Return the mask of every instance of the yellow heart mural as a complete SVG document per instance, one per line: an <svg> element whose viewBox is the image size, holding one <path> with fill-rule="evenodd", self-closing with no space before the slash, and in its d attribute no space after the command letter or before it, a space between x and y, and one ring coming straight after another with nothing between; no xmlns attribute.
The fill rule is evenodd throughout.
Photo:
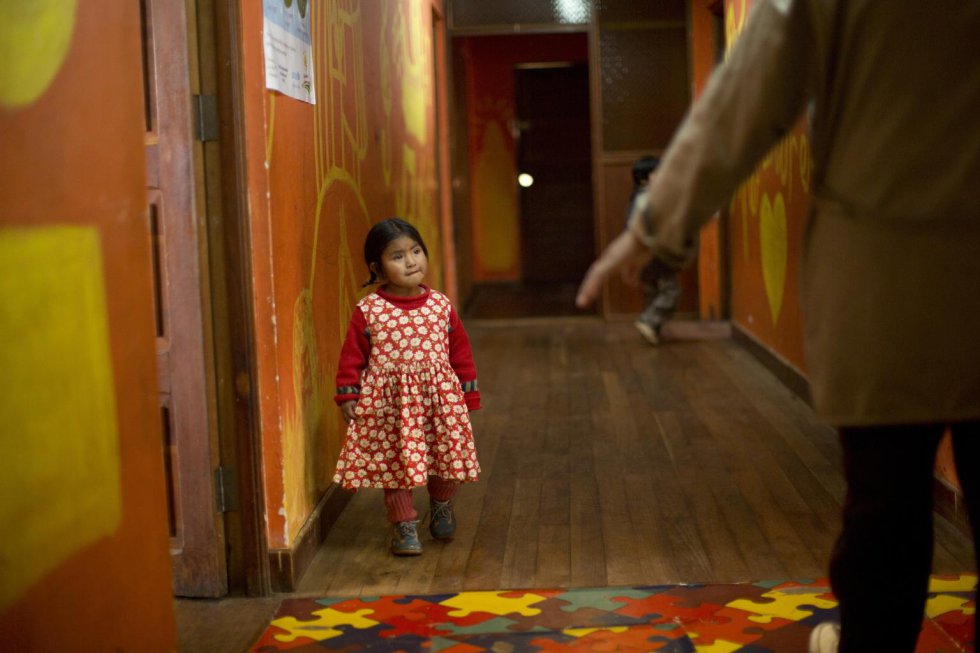
<svg viewBox="0 0 980 653"><path fill-rule="evenodd" d="M760 222L760 238L763 279L771 313L773 326L777 323L783 299L785 286L788 246L786 209L782 193L777 193L774 200L770 201L769 195L765 194L762 199Z"/></svg>

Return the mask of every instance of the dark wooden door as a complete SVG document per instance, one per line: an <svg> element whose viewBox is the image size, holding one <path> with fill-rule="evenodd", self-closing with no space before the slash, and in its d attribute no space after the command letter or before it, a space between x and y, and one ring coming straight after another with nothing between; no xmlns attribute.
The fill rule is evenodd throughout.
<svg viewBox="0 0 980 653"><path fill-rule="evenodd" d="M516 74L517 125L520 131L518 150L518 173L531 175L534 184L520 188L522 275L524 283L574 283L580 281L594 257L594 229L591 172L591 144L588 69L586 63L532 65L517 67Z"/></svg>
<svg viewBox="0 0 980 653"><path fill-rule="evenodd" d="M206 309L208 298L206 240L203 220L196 211L195 188L200 185L194 163L187 21L185 3L168 0L141 0L144 64L144 92L146 103L146 150L148 197L147 232L152 258L155 298L160 414L163 426L162 452L168 488L168 510L175 595L213 597L227 594L227 575L223 523L216 496L217 460L217 432L214 415L213 365L209 346L211 331Z"/></svg>

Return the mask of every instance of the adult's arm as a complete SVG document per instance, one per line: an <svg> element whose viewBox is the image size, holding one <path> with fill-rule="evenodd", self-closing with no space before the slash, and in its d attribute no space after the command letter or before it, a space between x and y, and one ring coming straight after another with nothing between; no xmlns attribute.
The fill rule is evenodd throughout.
<svg viewBox="0 0 980 653"><path fill-rule="evenodd" d="M768 150L793 127L812 89L824 44L817 23L823 21L817 0L757 0L743 30L724 64L717 68L700 99L691 108L672 141L645 195L641 196L631 216L627 230L612 242L585 276L576 301L582 307L594 302L606 278L616 270L630 274L654 257L677 269L693 258L697 231L730 196Z"/></svg>

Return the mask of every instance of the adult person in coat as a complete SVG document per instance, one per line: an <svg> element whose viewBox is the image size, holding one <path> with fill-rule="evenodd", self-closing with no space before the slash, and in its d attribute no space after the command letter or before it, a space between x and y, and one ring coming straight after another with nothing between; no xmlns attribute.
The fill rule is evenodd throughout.
<svg viewBox="0 0 980 653"><path fill-rule="evenodd" d="M634 211L627 230L612 242L586 274L576 301L582 307L595 301L607 276L618 270L629 279L654 256L678 268L691 258L695 234L761 158L809 108L813 164L812 203L804 236L801 291L805 351L815 411L839 429L847 486L842 529L830 563L831 584L840 604L841 626L822 624L811 633L811 651L913 652L920 628L932 559L932 493L934 457L944 429L952 430L954 454L972 525L976 553L980 523L980 55L980 1L951 0L940 5L913 0L756 0L742 34L677 132L641 205Z"/></svg>

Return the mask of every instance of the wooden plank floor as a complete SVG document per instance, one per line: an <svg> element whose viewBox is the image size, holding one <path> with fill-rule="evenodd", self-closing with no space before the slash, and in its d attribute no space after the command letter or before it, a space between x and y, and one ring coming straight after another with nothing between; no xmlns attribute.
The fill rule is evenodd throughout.
<svg viewBox="0 0 980 653"><path fill-rule="evenodd" d="M596 308L582 310L575 307L574 300L578 290L578 282L505 283L498 282L474 285L469 297L463 308L464 321L468 324L472 319L503 319L595 315Z"/></svg>
<svg viewBox="0 0 980 653"><path fill-rule="evenodd" d="M423 531L424 554L418 558L395 558L387 552L388 534L380 490L358 491L331 532L299 585L298 596L361 596L394 593L426 594L481 589L585 587L825 577L844 492L836 435L745 350L729 339L726 325L676 321L668 325L663 346L647 346L630 325L584 317L504 322L468 321L485 409L472 414L483 473L479 482L463 486L457 498L458 534L451 544L436 543ZM969 539L937 515L936 573L973 571ZM178 602L178 620L187 623L194 617L194 603ZM428 512L425 490L415 491L420 516ZM193 636L182 634L183 651L194 651Z"/></svg>
<svg viewBox="0 0 980 653"><path fill-rule="evenodd" d="M379 490L357 492L299 586L300 593L344 596L392 593L436 593L478 589L611 586L634 584L733 581L824 576L837 528L844 489L835 434L743 349L728 338L725 325L674 323L666 333L672 339L657 349L644 344L630 324L583 319L469 323L485 407L472 415L483 472L479 483L462 486L457 501L459 532L452 544L434 543L423 530L424 555L415 559L396 559L387 552L388 531ZM940 519L936 571L965 571L973 566L968 539ZM424 490L415 491L420 516L428 509Z"/></svg>

